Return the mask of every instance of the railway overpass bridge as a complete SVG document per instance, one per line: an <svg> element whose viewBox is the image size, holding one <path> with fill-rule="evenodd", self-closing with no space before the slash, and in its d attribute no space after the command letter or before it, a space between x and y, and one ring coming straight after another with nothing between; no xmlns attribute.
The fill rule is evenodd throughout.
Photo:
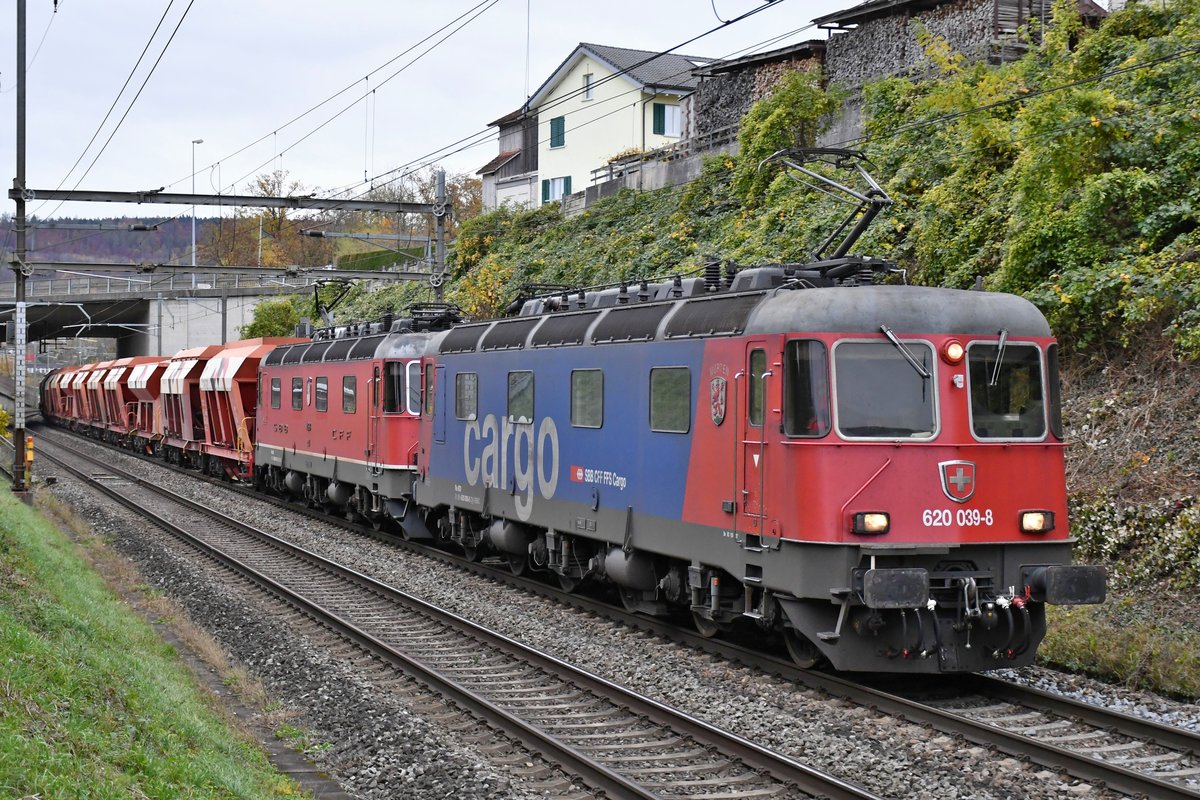
<svg viewBox="0 0 1200 800"><path fill-rule="evenodd" d="M252 321L255 307L264 300L311 291L317 283L333 280L428 280L429 272L370 272L328 269L223 267L205 268L164 268L137 272L127 264L113 272L114 265L78 264L42 265L26 282L28 342L40 341L107 338L115 339L117 357L141 355L169 355L186 348L240 339L242 329ZM15 303L14 282L0 282L0 320L12 320Z"/></svg>

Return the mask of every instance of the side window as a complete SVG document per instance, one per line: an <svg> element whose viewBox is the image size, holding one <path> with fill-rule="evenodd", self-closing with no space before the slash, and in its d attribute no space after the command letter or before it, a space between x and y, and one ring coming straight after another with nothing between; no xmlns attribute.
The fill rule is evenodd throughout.
<svg viewBox="0 0 1200 800"><path fill-rule="evenodd" d="M318 412L323 412L327 411L328 405L328 377L316 377L315 407Z"/></svg>
<svg viewBox="0 0 1200 800"><path fill-rule="evenodd" d="M404 394L404 364L400 362L387 362L385 366L384 389L384 413L397 413L403 410L401 405Z"/></svg>
<svg viewBox="0 0 1200 800"><path fill-rule="evenodd" d="M508 373L508 393L507 414L510 422L531 423L534 419L534 374L530 371L516 371Z"/></svg>
<svg viewBox="0 0 1200 800"><path fill-rule="evenodd" d="M650 427L652 431L678 433L687 433L690 428L691 396L690 379L690 369L686 367L651 368L650 379Z"/></svg>
<svg viewBox="0 0 1200 800"><path fill-rule="evenodd" d="M455 398L455 414L457 420L475 420L477 416L477 398L478 377L476 373L458 373L455 378L456 385Z"/></svg>
<svg viewBox="0 0 1200 800"><path fill-rule="evenodd" d="M292 410L302 410L303 406L303 379L300 377L293 377L292 382Z"/></svg>
<svg viewBox="0 0 1200 800"><path fill-rule="evenodd" d="M758 427L763 426L764 408L764 386L763 375L766 370L766 358L765 351L757 349L751 352L749 364L749 384L748 421L751 426Z"/></svg>
<svg viewBox="0 0 1200 800"><path fill-rule="evenodd" d="M822 342L814 340L793 340L788 342L785 349L784 380L784 430L786 435L792 437L821 437L827 435L831 426L829 405L828 360L826 348Z"/></svg>
<svg viewBox="0 0 1200 800"><path fill-rule="evenodd" d="M571 424L576 427L599 428L603 426L603 371L596 369L572 370L571 377Z"/></svg>
<svg viewBox="0 0 1200 800"><path fill-rule="evenodd" d="M271 395L270 400L270 405L272 409L277 409L281 408L281 379L277 377L271 378L270 387L270 391Z"/></svg>
<svg viewBox="0 0 1200 800"><path fill-rule="evenodd" d="M420 389L421 385L420 377L421 373L421 365L419 361L412 361L407 364L408 395L407 402L407 411L414 416L419 416L421 412L421 393Z"/></svg>
<svg viewBox="0 0 1200 800"><path fill-rule="evenodd" d="M342 409L343 413L353 414L356 413L357 401L357 380L356 376L344 376L342 383Z"/></svg>

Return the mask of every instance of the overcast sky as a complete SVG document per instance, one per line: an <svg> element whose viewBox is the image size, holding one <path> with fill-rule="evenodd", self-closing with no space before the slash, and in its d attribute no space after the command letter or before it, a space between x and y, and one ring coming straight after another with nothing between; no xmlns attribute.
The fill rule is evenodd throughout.
<svg viewBox="0 0 1200 800"><path fill-rule="evenodd" d="M30 187L130 191L166 187L167 191L191 192L193 140L197 138L195 190L244 193L252 177L278 166L310 190L365 189L364 179L436 160L452 172L474 172L498 151L494 138L462 152L436 151L487 130L487 123L515 109L581 41L658 51L668 49L729 19L765 5L761 0L445 0L441 1L324 0L58 0L27 0L28 104L27 182ZM807 25L813 17L854 5L854 0L778 0L757 14L697 40L677 52L720 59L825 36ZM0 159L6 188L15 174L15 3L0 14L0 38L7 53L0 74ZM184 207L32 202L26 211L45 216L175 215ZM149 49L92 146L87 147L149 41ZM81 176L115 128L115 136L80 183ZM150 78L122 124L116 126L149 74ZM301 119L294 119L343 89L342 94Z"/></svg>

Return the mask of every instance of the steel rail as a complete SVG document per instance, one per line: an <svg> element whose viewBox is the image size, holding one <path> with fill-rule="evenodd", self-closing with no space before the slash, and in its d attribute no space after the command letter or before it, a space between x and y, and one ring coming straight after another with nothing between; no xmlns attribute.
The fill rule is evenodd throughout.
<svg viewBox="0 0 1200 800"><path fill-rule="evenodd" d="M676 731L810 795L835 800L882 800L872 793L617 684L352 570L131 474L123 472L122 479L202 514L220 519L222 523L288 553L304 559L393 602L412 607L446 625L452 626L555 675L563 676L574 685L616 702L635 713ZM541 731L502 708L474 694L337 615L279 583L163 517L144 508L111 487L49 453L47 457L96 488L306 614L354 642L365 651L393 665L537 751L573 771L592 786L620 797L657 798L656 794ZM114 474L123 471L59 443L53 444Z"/></svg>
<svg viewBox="0 0 1200 800"><path fill-rule="evenodd" d="M627 625L855 703L983 745L1019 757L1128 794L1166 800L1199 800L1200 791L1144 773L1091 757L1086 754L1017 733L847 678L832 674L798 668L789 661L724 640L702 637L671 622L628 612L592 598L564 591L532 578L512 575L507 568L472 562L433 547L372 530L229 483L210 479L217 483L261 500L265 499L296 512L429 556L479 575L486 576ZM1200 753L1200 737L1186 730L1174 728L1043 692L1052 699L1041 705L1051 712L1080 718L1099 728L1112 729L1129 736L1185 752ZM976 691L1001 697L1001 690L1013 698L1023 694L1027 699L1011 701L1038 708L1038 696L1023 692L1020 686L991 678L991 683Z"/></svg>

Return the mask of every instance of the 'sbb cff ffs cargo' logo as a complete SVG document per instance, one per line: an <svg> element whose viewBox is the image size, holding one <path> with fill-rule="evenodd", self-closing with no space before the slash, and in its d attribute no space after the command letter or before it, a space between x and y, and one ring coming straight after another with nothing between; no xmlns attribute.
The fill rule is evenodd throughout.
<svg viewBox="0 0 1200 800"><path fill-rule="evenodd" d="M953 461L940 462L938 466L941 485L944 493L952 501L962 503L970 499L974 494L976 487L976 463L968 461L957 460Z"/></svg>

